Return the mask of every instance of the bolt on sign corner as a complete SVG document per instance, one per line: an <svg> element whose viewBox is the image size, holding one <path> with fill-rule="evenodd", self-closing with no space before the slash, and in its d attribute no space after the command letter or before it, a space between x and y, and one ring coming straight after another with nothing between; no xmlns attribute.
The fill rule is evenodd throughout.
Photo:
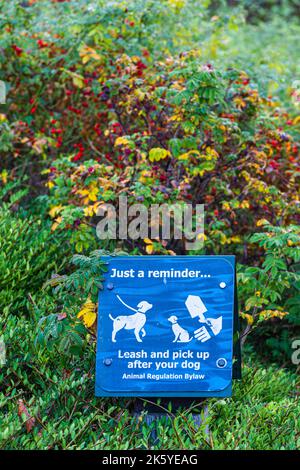
<svg viewBox="0 0 300 470"><path fill-rule="evenodd" d="M234 348L233 339L236 328L237 312L236 301L235 256L125 256L125 257L106 257L108 270L105 274L104 288L99 294L98 331L96 369L96 396L212 397L217 396L230 396L233 376Z"/></svg>

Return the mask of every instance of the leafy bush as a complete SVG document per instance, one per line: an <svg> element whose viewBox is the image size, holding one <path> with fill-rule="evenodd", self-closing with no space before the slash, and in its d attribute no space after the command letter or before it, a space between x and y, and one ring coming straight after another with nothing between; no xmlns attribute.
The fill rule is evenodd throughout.
<svg viewBox="0 0 300 470"><path fill-rule="evenodd" d="M270 355L277 359L290 361L292 353L291 346L293 338L300 334L300 319L299 315L300 295L300 230L300 226L278 227L272 227L264 219L261 223L266 231L254 234L249 241L256 244L263 250L262 256L263 262L261 267L241 267L239 275L239 291L242 311L241 315L248 323L244 335L244 339L253 327L261 326L256 331L256 339L267 338L262 349L265 356ZM267 319L267 325L262 325ZM279 322L282 318L285 322Z"/></svg>
<svg viewBox="0 0 300 470"><path fill-rule="evenodd" d="M93 343L95 342L95 325L97 313L97 307L98 293L102 286L103 274L107 269L106 265L101 259L102 251L95 251L89 256L77 255L73 256L72 261L75 268L69 275L57 275L44 284L45 289L50 286L54 288L53 291L56 301L55 313L49 314L40 303L37 307L39 320L37 328L36 344L39 344L48 348L57 348L61 355L68 361L70 355L75 355L82 356L87 338Z"/></svg>
<svg viewBox="0 0 300 470"><path fill-rule="evenodd" d="M49 224L32 216L10 212L7 203L0 208L0 268L1 272L0 293L1 315L22 314L33 308L36 298L39 297L41 288L44 282L53 274L64 267L69 251L66 234L51 234Z"/></svg>
<svg viewBox="0 0 300 470"><path fill-rule="evenodd" d="M274 223L281 216L283 224L300 220L296 197L298 190L298 145L289 134L282 129L282 117L271 101L262 99L246 74L234 71L222 72L201 64L198 59L188 55L178 60L169 60L168 66L161 64L155 71L152 67L144 77L143 69L139 70L136 59L120 58L116 68L117 79L107 81L108 86L102 94L102 103L98 109L103 119L95 124L97 137L93 136L93 129L87 130L99 150L97 159L84 160L83 144L77 153L55 160L49 172L48 185L50 189L51 214L55 219L54 228L73 227L82 231L84 225L94 220L97 209L109 202L118 205L117 195L127 195L129 202L141 201L146 204L181 201L197 203L205 202L207 230L206 250L212 252L230 246L231 251L243 252L243 237L255 226L255 222L265 215ZM82 123L87 119L90 127L95 111L80 119ZM169 249L177 249L170 244Z"/></svg>

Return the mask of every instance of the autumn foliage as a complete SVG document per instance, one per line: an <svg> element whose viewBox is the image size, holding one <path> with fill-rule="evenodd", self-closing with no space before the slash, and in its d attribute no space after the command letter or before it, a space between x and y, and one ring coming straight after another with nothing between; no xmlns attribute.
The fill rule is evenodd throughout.
<svg viewBox="0 0 300 470"><path fill-rule="evenodd" d="M127 194L129 201L140 201L146 204L181 201L206 204L206 249L212 252L220 252L230 244L230 251L243 252L243 238L255 229L256 224L263 218L274 224L279 218L282 224L297 223L299 219L299 148L292 132L300 126L299 118L289 117L271 97L261 97L255 85L244 72L233 70L216 70L211 64L203 64L195 51L163 62L149 63L147 54L131 57L125 54L119 54L113 62L105 63L100 48L83 45L79 50L78 63L68 69L59 68L55 82L47 85L42 98L34 87L30 91L30 123L20 120L12 122L11 128L14 157L7 159L10 176L14 176L14 165L28 153L37 159L44 156L48 165L42 170L49 193L49 213L53 220L53 230L68 228L81 231L96 222L95 215L98 207L108 202L117 204L118 196ZM49 55L62 53L60 49L38 41L38 48ZM20 114L21 110L15 102L3 120ZM29 91L19 82L13 91L16 98ZM171 243L168 248L185 252L184 246L178 247ZM23 60L21 55L17 52L16 62ZM77 247L81 252L85 245L78 243ZM45 106L52 110L45 117Z"/></svg>

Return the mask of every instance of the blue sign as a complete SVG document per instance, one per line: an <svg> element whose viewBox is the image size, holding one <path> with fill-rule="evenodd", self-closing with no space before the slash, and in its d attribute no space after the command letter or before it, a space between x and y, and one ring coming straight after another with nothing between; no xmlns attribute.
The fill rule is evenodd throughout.
<svg viewBox="0 0 300 470"><path fill-rule="evenodd" d="M99 294L98 330L96 372L96 396L125 396L194 397L230 396L232 380L235 286L235 256L123 256L106 258L108 270L105 274L104 288Z"/></svg>

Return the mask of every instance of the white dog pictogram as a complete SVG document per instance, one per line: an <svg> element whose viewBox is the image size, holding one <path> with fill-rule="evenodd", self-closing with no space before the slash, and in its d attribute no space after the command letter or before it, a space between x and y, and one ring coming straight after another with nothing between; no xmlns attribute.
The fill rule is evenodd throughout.
<svg viewBox="0 0 300 470"><path fill-rule="evenodd" d="M178 320L177 316L173 315L168 318L168 321L170 321L172 325L172 329L175 337L173 341L174 342L186 343L191 341L194 337L190 337L188 331L183 328L178 324Z"/></svg>
<svg viewBox="0 0 300 470"><path fill-rule="evenodd" d="M142 301L137 305L137 309L132 308L124 303L119 296L117 296L120 301L128 308L132 310L136 313L132 315L123 315L113 318L111 314L109 314L109 318L113 321L112 342L116 342L116 336L117 332L123 329L128 330L134 330L135 337L138 342L142 342L142 339L140 337L140 332L144 338L146 334L144 327L146 321L146 317L145 313L153 307L153 305L146 301Z"/></svg>

